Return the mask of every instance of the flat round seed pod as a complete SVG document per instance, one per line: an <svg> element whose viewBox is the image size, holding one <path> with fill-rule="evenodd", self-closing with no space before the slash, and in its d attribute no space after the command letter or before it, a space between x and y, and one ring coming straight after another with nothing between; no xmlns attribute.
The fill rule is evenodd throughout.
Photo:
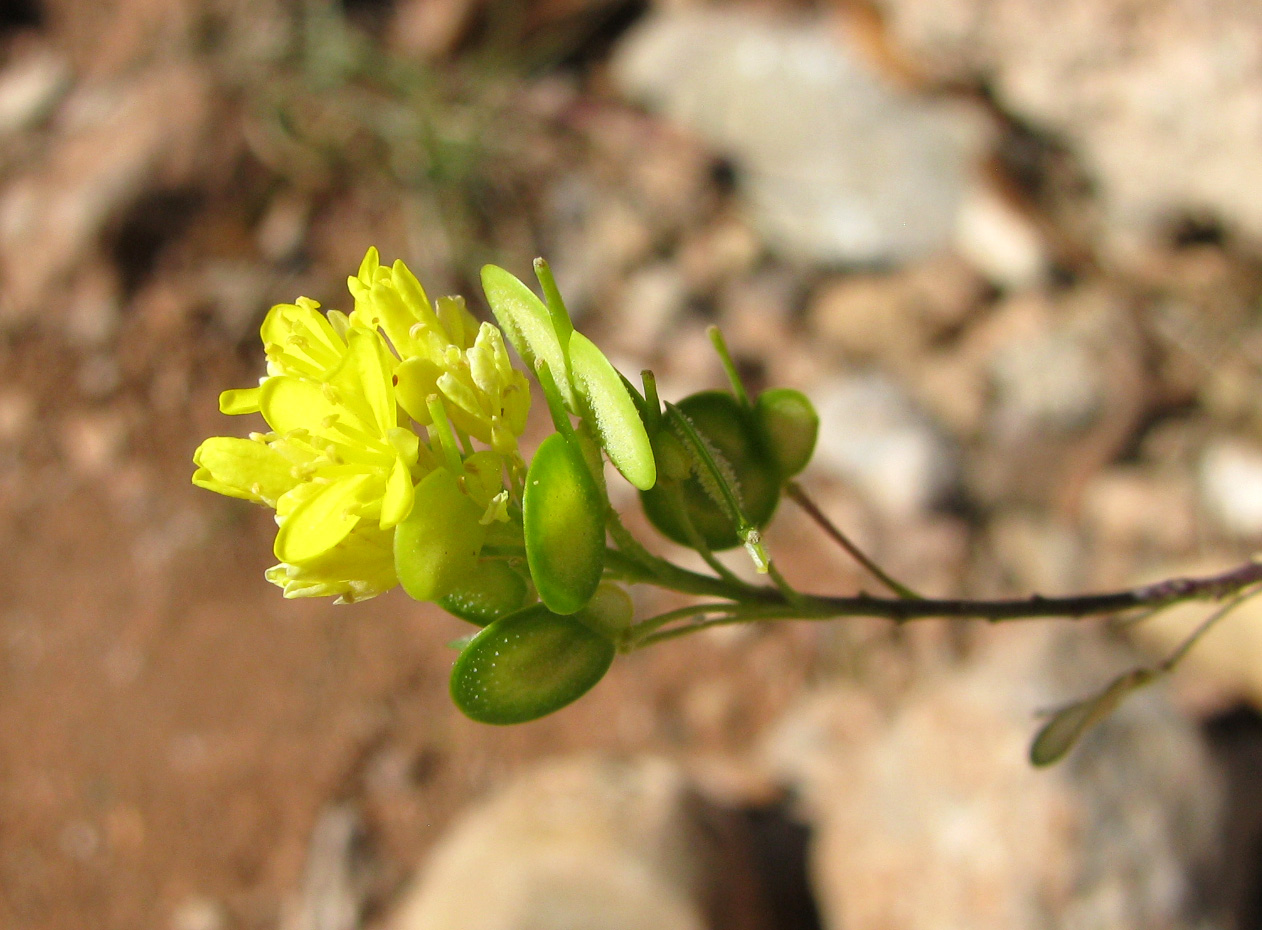
<svg viewBox="0 0 1262 930"><path fill-rule="evenodd" d="M730 469L743 515L755 526L762 528L770 519L779 501L780 479L776 465L765 449L757 427L732 395L718 391L707 391L691 395L679 402L678 408ZM742 544L737 529L694 470L693 474L676 487L681 487L688 516L711 550L723 550ZM664 481L640 495L647 516L656 528L669 538L683 545L691 545L675 498Z"/></svg>
<svg viewBox="0 0 1262 930"><path fill-rule="evenodd" d="M544 604L557 614L572 614L584 607L592 598L603 573L605 546L605 502L592 477L580 447L559 432L546 438L536 452L528 470L523 495L523 526L526 554L532 580Z"/></svg>
<svg viewBox="0 0 1262 930"><path fill-rule="evenodd" d="M462 619L483 627L526 606L530 598L529 586L523 577L502 560L484 560L450 593L438 600L439 605L448 612Z"/></svg>
<svg viewBox="0 0 1262 930"><path fill-rule="evenodd" d="M556 614L539 604L493 622L476 635L462 651L453 668L449 687L454 702L470 719L487 724L505 725L526 722L550 714L582 696L605 675L616 652L613 643L574 617Z"/></svg>
<svg viewBox="0 0 1262 930"><path fill-rule="evenodd" d="M755 401L755 417L763 436L766 449L785 479L790 478L801 472L809 462L815 447L819 429L819 417L812 403L802 392L789 388L777 388L763 392Z"/></svg>
<svg viewBox="0 0 1262 930"><path fill-rule="evenodd" d="M410 596L421 601L438 600L450 594L470 578L478 566L478 557L488 529L478 522L483 512L459 487L454 476L444 468L437 468L417 484L411 513L395 528L394 543L395 570L401 585Z"/></svg>

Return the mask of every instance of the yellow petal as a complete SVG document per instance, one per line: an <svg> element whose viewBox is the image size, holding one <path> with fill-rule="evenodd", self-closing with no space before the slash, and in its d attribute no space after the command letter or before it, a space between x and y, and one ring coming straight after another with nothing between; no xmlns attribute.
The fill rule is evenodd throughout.
<svg viewBox="0 0 1262 930"><path fill-rule="evenodd" d="M295 429L319 430L326 419L342 412L331 402L320 384L309 380L285 376L268 378L261 388L260 409L270 427L277 432L283 434Z"/></svg>
<svg viewBox="0 0 1262 930"><path fill-rule="evenodd" d="M219 397L219 408L222 413L230 415L250 414L259 412L260 387L245 389L229 390L221 393Z"/></svg>
<svg viewBox="0 0 1262 930"><path fill-rule="evenodd" d="M348 349L342 364L329 380L338 389L342 403L378 436L384 437L387 431L397 425L397 407L393 395L391 362L385 345L378 333L354 326L349 334Z"/></svg>
<svg viewBox="0 0 1262 930"><path fill-rule="evenodd" d="M402 362L395 371L396 382L395 393L398 403L411 418L421 425L427 425L432 421L427 406L428 396L437 393L437 381L442 373L441 369L433 362L425 358L411 357Z"/></svg>
<svg viewBox="0 0 1262 930"><path fill-rule="evenodd" d="M194 453L193 460L199 467L192 480L195 485L226 495L266 503L274 507L278 498L298 483L292 472L292 466L284 457L264 443L248 439L229 437L213 437L203 442Z"/></svg>
<svg viewBox="0 0 1262 930"><path fill-rule="evenodd" d="M369 480L368 476L360 475L335 481L321 488L318 493L301 503L282 521L274 546L275 556L283 562L298 564L312 559L332 549L349 534L359 520L358 514L354 512L357 496L365 483Z"/></svg>
<svg viewBox="0 0 1262 930"><path fill-rule="evenodd" d="M402 458L396 458L387 482L381 504L380 527L385 530L395 526L407 517L412 508L414 499L414 490L409 471Z"/></svg>

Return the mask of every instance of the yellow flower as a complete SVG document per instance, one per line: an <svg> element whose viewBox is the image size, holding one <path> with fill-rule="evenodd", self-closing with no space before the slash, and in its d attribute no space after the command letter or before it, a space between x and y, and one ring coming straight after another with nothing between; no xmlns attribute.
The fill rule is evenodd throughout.
<svg viewBox="0 0 1262 930"><path fill-rule="evenodd" d="M290 597L333 595L347 602L377 595L397 584L392 532L413 510L416 483L439 467L455 470L460 487L489 522L508 519L501 476L524 425L528 394L523 377L509 366L498 331L487 323L480 329L458 301L447 299L432 311L417 281L400 261L390 270L380 269L375 250L370 250L352 287L357 309L349 316L334 310L325 315L309 298L271 308L261 327L269 371L256 388L223 392L219 407L226 414L261 413L271 431L247 438L217 437L206 440L195 453L195 485L274 508L279 528L273 549L280 562L266 573ZM431 409L442 411L464 432L492 446L493 451L459 455L446 422L434 424ZM438 369L418 407L414 372L425 365ZM428 428L429 444L400 419L400 411ZM431 403L439 395L449 403Z"/></svg>
<svg viewBox="0 0 1262 930"><path fill-rule="evenodd" d="M389 268L381 266L375 249L370 249L356 277L348 278L348 286L356 301L349 322L383 332L402 360L395 373L399 405L419 424L429 424L428 397L437 394L445 400L445 408L454 426L506 456L514 455L529 412L530 393L526 376L512 367L500 330L490 323L477 324L460 297L441 297L432 309L420 284L400 260Z"/></svg>

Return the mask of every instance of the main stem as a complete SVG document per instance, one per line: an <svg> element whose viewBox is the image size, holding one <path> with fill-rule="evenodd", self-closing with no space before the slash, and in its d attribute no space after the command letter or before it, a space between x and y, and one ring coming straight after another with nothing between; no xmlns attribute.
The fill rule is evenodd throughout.
<svg viewBox="0 0 1262 930"><path fill-rule="evenodd" d="M898 623L931 618L971 618L997 622L1044 618L1081 618L1119 613L1142 608L1157 609L1179 602L1198 599L1217 600L1244 593L1251 587L1262 584L1262 562L1251 561L1216 575L1174 578L1130 589L1111 592L1060 597L1033 596L1013 599L949 599L881 597L864 594L842 597L799 594L792 603L781 591L772 588L733 586L726 581L673 566L669 580L645 572L616 550L610 552L623 580L644 581L690 594L724 597L733 602L727 615L661 630L665 621L720 612L722 604L700 605L690 613L688 607L643 621L628 630L633 649L716 625L786 619L823 620L854 616L885 618Z"/></svg>
<svg viewBox="0 0 1262 930"><path fill-rule="evenodd" d="M1219 600L1262 582L1262 562L1249 561L1225 572L1209 576L1173 578L1134 588L1112 592L1058 597L1033 596L1015 599L912 599L875 597L864 594L851 597L806 597L811 606L834 617L860 615L886 618L899 622L928 618L974 618L997 622L1013 620L1056 617L1075 618L1119 613L1140 608L1158 608L1182 601L1198 599Z"/></svg>

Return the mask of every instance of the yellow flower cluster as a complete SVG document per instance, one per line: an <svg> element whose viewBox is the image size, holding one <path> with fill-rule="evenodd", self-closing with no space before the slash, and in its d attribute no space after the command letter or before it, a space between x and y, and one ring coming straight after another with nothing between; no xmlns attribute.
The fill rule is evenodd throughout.
<svg viewBox="0 0 1262 930"><path fill-rule="evenodd" d="M274 548L279 564L268 570L267 578L284 589L285 597L336 596L346 603L374 596L395 586L394 529L412 513L416 485L437 469L448 469L487 523L508 519L502 473L521 466L517 446L529 409L529 387L524 375L512 368L500 331L487 322L479 326L459 298L442 298L432 306L420 284L400 260L385 268L370 248L356 276L347 281L356 304L349 316L334 309L323 315L316 302L305 298L271 308L261 327L268 372L256 388L224 392L219 407L225 414L261 413L271 431L244 438L217 437L206 440L195 453L194 485L275 508L279 528ZM491 448L475 453L470 439L478 440ZM465 480L472 468L481 480ZM424 428L425 441L412 425Z"/></svg>

